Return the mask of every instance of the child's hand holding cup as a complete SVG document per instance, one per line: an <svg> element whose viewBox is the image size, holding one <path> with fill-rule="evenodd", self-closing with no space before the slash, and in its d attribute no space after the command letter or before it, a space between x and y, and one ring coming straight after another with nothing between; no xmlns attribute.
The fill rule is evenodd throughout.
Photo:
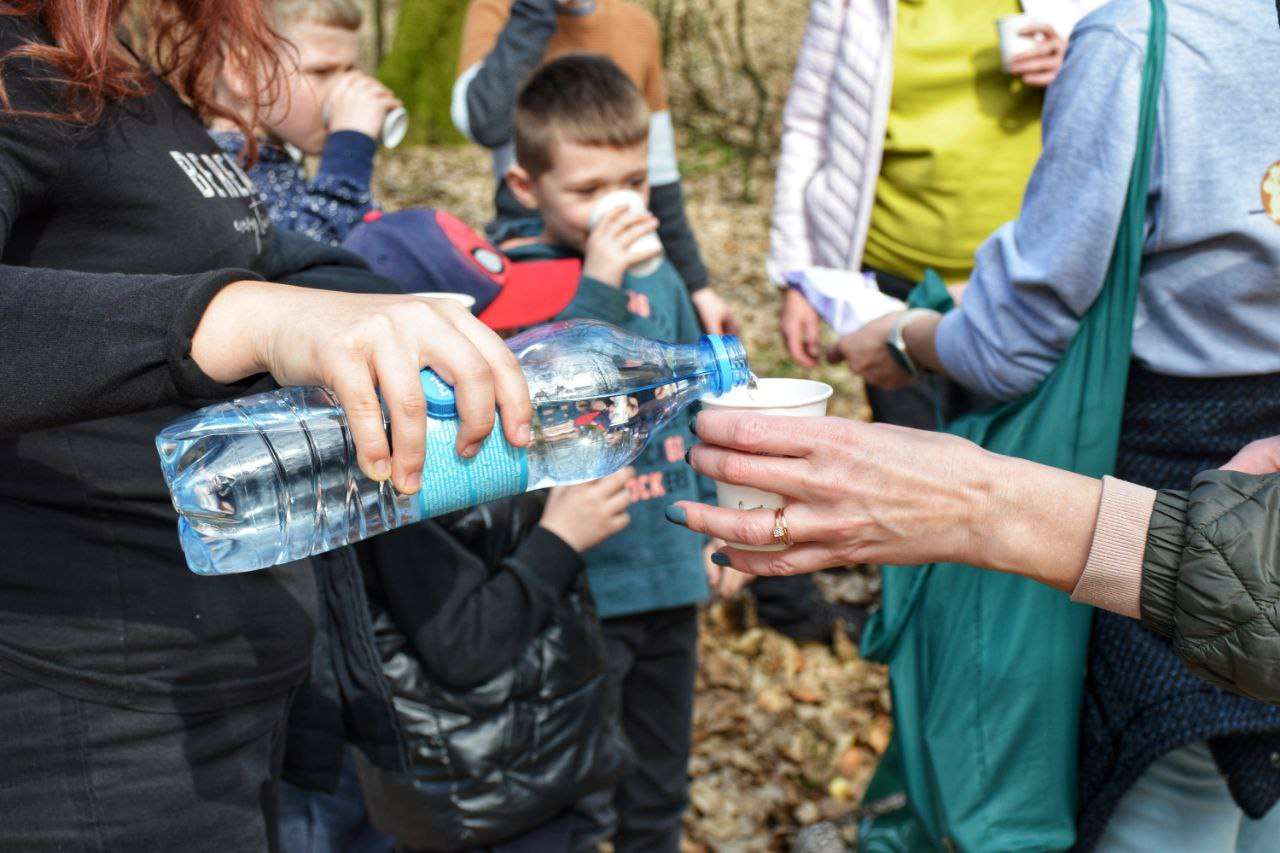
<svg viewBox="0 0 1280 853"><path fill-rule="evenodd" d="M824 417L833 389L827 384L813 380L782 378L757 379L757 388L739 387L722 396L704 398L702 402L705 408L732 411L748 411L758 414L787 417ZM740 485L716 482L719 507L744 510L763 508L774 510L784 508L788 500L782 495ZM728 543L729 547L750 551L780 551L786 549L786 545L755 546L737 543Z"/></svg>
<svg viewBox="0 0 1280 853"><path fill-rule="evenodd" d="M625 243L624 252L630 258L643 259L632 264L625 270L641 278L653 274L663 262L663 247L654 227L640 228L644 233L631 240L628 232L630 228L625 221L641 215L649 215L648 209L641 195L631 190L624 189L607 193L594 202L589 214L588 229L594 234L598 227L618 226L623 230L617 236ZM611 218L611 213L621 208L623 213ZM592 245L589 237L588 252L590 257Z"/></svg>
<svg viewBox="0 0 1280 853"><path fill-rule="evenodd" d="M322 118L330 132L341 130L355 130L381 142L386 148L394 148L402 142L407 132L408 124L408 113L392 91L372 76L353 70L337 81L324 104Z"/></svg>

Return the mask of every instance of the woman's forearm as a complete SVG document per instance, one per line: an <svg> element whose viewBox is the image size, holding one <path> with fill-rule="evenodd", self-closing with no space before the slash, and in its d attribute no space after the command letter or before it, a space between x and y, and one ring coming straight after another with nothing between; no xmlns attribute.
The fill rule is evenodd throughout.
<svg viewBox="0 0 1280 853"><path fill-rule="evenodd" d="M1150 501L1124 484L1113 485L1108 491L1114 519L1098 516L1104 490L1101 481L1017 459L994 456L990 468L990 501L976 513L974 564L1023 575L1076 595L1083 601L1137 617L1136 594L1140 584L1141 535L1129 535L1130 516L1142 515L1138 523L1145 522L1150 512ZM946 373L936 343L942 315L924 315L903 328L903 339L914 362L924 370ZM1090 559L1095 537L1095 526L1105 534L1098 543L1102 551ZM1146 500L1145 513L1135 509L1136 503ZM1136 546L1139 557L1132 558Z"/></svg>
<svg viewBox="0 0 1280 853"><path fill-rule="evenodd" d="M267 304L272 290L283 287L256 281L239 281L225 286L210 302L191 339L191 358L214 382L231 383L265 370L256 345L253 325L248 318L261 319L271 315L271 309Z"/></svg>
<svg viewBox="0 0 1280 853"><path fill-rule="evenodd" d="M1014 458L988 454L985 470L988 488L979 494L972 518L973 554L959 556L976 565L1019 574L1067 592L1075 590L1089 557L1102 493L1102 483L1095 479Z"/></svg>
<svg viewBox="0 0 1280 853"><path fill-rule="evenodd" d="M946 374L946 370L939 356L936 344L936 333L942 318L940 314L923 315L909 323L902 329L903 341L912 360L920 369L934 373Z"/></svg>

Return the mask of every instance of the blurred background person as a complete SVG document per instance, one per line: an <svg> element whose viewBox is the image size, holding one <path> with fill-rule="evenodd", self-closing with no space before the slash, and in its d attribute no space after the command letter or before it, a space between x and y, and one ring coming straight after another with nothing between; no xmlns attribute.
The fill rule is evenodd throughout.
<svg viewBox="0 0 1280 853"><path fill-rule="evenodd" d="M1028 180L1041 150L1040 121L1045 89L1057 75L1072 27L1098 0L902 0L885 4L863 0L814 0L786 106L772 215L768 269L771 280L786 289L788 277L815 267L873 273L882 292L903 300L930 267L950 285L962 285L972 272L974 251L995 229L1016 216ZM908 390L867 389L875 420L929 429L937 426L936 399L947 416L969 405L969 393L942 378L931 378ZM800 365L813 368L821 354L819 315L798 289L785 290L780 322L789 355ZM1028 20L1022 31L1033 44L1003 69L998 20L1025 12Z"/></svg>

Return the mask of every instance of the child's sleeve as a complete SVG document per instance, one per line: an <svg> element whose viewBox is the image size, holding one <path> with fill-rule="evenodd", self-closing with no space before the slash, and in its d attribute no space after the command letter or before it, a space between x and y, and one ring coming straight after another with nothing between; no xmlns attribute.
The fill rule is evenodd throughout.
<svg viewBox="0 0 1280 853"><path fill-rule="evenodd" d="M670 183L651 186L650 199L650 210L659 221L658 235L667 256L680 275L690 293L695 292L709 285L709 273L702 259L699 246L686 216L681 182L678 176Z"/></svg>
<svg viewBox="0 0 1280 853"><path fill-rule="evenodd" d="M686 215L672 119L667 99L660 32L656 21L647 13L640 13L643 17L635 29L646 56L646 69L642 86L642 93L650 110L649 147L650 209L659 222L658 234L668 258L678 272L691 293L708 285L709 274L701 257L700 249Z"/></svg>
<svg viewBox="0 0 1280 853"><path fill-rule="evenodd" d="M363 133L348 130L334 132L328 137L316 175L308 182L299 204L293 229L321 242L339 244L373 207L371 187L377 142Z"/></svg>
<svg viewBox="0 0 1280 853"><path fill-rule="evenodd" d="M514 103L519 86L539 64L557 27L555 0L516 0L508 5L509 0L472 0L465 19L458 75L452 93L451 116L457 129L470 140L489 148L501 147L513 138Z"/></svg>
<svg viewBox="0 0 1280 853"><path fill-rule="evenodd" d="M409 640L425 667L443 684L458 689L479 685L506 669L544 628L584 568L580 555L558 537L540 526L532 526L495 572L437 523L429 521L396 530L361 544L361 555L379 575L392 619Z"/></svg>
<svg viewBox="0 0 1280 853"><path fill-rule="evenodd" d="M681 288L675 290L675 302L674 311L676 315L676 331L672 342L684 344L696 343L701 340L704 332L695 309L688 293Z"/></svg>

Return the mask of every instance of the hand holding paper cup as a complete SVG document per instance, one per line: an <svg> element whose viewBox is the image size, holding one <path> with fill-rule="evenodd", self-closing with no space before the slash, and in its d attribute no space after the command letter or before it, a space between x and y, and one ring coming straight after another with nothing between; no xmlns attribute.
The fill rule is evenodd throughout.
<svg viewBox="0 0 1280 853"><path fill-rule="evenodd" d="M1035 37L1022 35L1021 31L1035 23L1035 19L1026 14L1015 14L1001 17L997 22L1002 70L1006 73L1010 73L1010 65L1014 58L1034 48L1038 42Z"/></svg>
<svg viewBox="0 0 1280 853"><path fill-rule="evenodd" d="M588 229L593 230L605 215L618 208L623 208L633 213L644 213L648 210L642 197L632 190L622 189L608 193L597 200L591 208L589 215ZM643 277L653 274L662 263L662 245L657 233L649 233L639 238L632 247L638 251L658 253L655 257L635 265L630 271L636 275Z"/></svg>
<svg viewBox="0 0 1280 853"><path fill-rule="evenodd" d="M789 417L820 417L826 414L828 402L834 390L828 384L812 380L781 378L758 379L757 388L739 388L719 397L704 398L703 404L706 408L730 411L748 411L758 414ZM726 508L747 510L760 508L779 509L787 506L787 499L782 495L740 485L716 482L718 505ZM786 545L755 546L738 543L728 543L729 547L752 551L785 551Z"/></svg>

